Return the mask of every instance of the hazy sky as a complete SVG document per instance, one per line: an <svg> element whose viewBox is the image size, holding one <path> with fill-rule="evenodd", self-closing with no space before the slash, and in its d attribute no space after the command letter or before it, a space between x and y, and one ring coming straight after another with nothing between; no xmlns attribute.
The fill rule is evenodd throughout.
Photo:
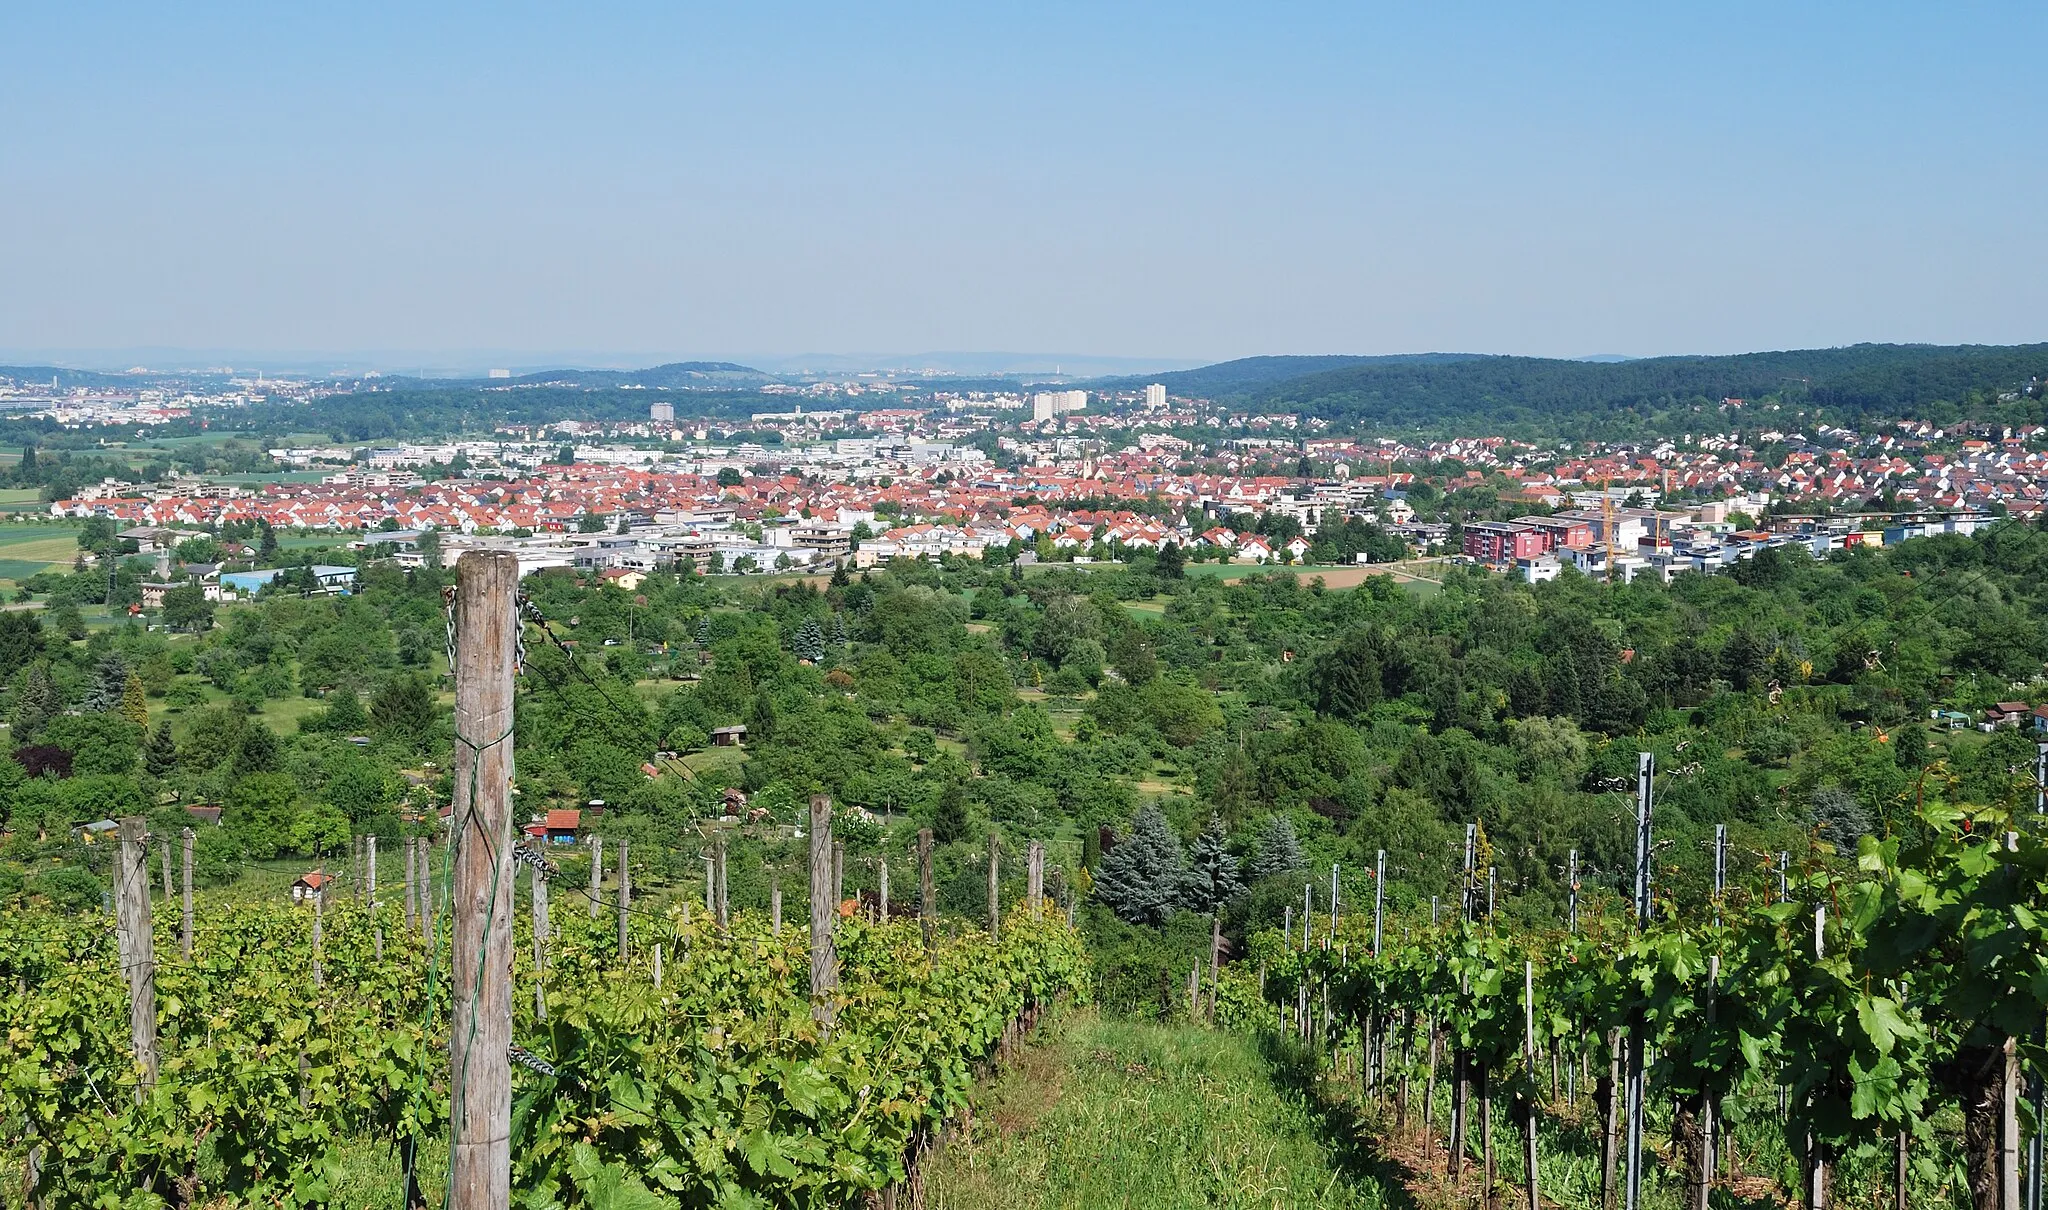
<svg viewBox="0 0 2048 1210"><path fill-rule="evenodd" d="M8 4L0 19L0 349L581 350L734 357L759 352L1011 349L1208 359L1271 352L1495 351L1561 355L1740 350L1874 341L2015 342L2048 338L2048 3L1491 4L777 4L419 5Z"/></svg>

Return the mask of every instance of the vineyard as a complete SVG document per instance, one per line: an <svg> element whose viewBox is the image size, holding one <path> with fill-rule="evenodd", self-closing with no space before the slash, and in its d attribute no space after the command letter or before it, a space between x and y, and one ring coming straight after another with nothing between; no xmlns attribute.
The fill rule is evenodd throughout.
<svg viewBox="0 0 2048 1210"><path fill-rule="evenodd" d="M1476 1167L1488 1202L1508 1183L1530 1204L1713 1206L1759 1204L2008 1207L2039 1204L2038 1102L2048 990L2048 848L2034 817L1991 808L1967 812L1927 803L1906 834L1863 839L1853 874L1820 853L1807 869L1735 881L1706 903L1651 899L1648 927L1631 911L1598 913L1568 932L1495 929L1486 902L1484 836L1462 907L1447 904L1441 920L1306 916L1284 932L1259 932L1218 996L1223 1020L1283 1026L1314 1041L1395 1136L1442 1131L1425 1152L1453 1185Z"/></svg>
<svg viewBox="0 0 2048 1210"><path fill-rule="evenodd" d="M544 969L533 967L530 917L517 919L512 1191L521 1208L840 1205L902 1186L931 1135L964 1105L970 1080L1044 1003L1085 988L1084 954L1061 913L1020 908L1003 921L999 941L980 931L940 936L928 947L917 921L840 920L832 930L842 978L826 1015L811 997L807 930L736 912L724 928L700 912L629 910L623 951L610 906L602 916L573 909L550 918ZM340 900L312 906L243 906L194 924L190 960L181 957L180 912L171 902L154 907L152 982L159 1054L153 1082L131 1049L129 996L114 926L106 919L15 914L0 922L0 1069L0 1155L22 1179L0 1194L42 1208L337 1204L343 1151L383 1150L408 1183L406 1204L442 1205L446 1173L426 1157L443 1154L450 1121L450 937L445 909L425 933L396 908Z"/></svg>

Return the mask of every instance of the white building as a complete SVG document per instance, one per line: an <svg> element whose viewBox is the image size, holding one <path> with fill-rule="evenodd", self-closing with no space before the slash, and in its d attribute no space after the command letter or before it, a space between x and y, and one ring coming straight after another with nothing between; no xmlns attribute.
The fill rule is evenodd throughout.
<svg viewBox="0 0 2048 1210"><path fill-rule="evenodd" d="M1164 410L1167 405L1167 393L1164 384L1149 384L1145 389L1145 405L1148 410Z"/></svg>
<svg viewBox="0 0 2048 1210"><path fill-rule="evenodd" d="M674 423L674 409L673 404L665 402L659 402L651 405L649 411L650 421L660 423Z"/></svg>

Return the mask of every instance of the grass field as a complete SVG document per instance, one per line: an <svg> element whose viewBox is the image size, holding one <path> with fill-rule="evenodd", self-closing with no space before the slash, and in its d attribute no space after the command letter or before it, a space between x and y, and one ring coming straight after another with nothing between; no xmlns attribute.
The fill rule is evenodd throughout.
<svg viewBox="0 0 2048 1210"><path fill-rule="evenodd" d="M939 1153L927 1176L927 1204L934 1210L1052 1210L1071 1206L1149 1210L1197 1206L1285 1210L1295 1207L1378 1207L1406 1204L1405 1196L1301 1095L1283 1090L1283 1081L1252 1038L1194 1027L1108 1020L1084 1012L1048 1024L1005 1073L979 1093L970 1136Z"/></svg>

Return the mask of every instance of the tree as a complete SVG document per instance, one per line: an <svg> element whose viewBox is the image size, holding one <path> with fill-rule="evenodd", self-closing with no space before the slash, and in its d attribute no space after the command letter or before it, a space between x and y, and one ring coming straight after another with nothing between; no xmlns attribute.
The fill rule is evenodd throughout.
<svg viewBox="0 0 2048 1210"><path fill-rule="evenodd" d="M1299 841L1291 818L1283 814L1276 814L1269 821L1261 834L1257 851L1250 865L1250 873L1255 878L1264 878L1301 868L1304 863Z"/></svg>
<svg viewBox="0 0 2048 1210"><path fill-rule="evenodd" d="M416 544L416 550L424 567L439 570L442 566L442 542L440 532L435 528L427 528L420 536Z"/></svg>
<svg viewBox="0 0 2048 1210"><path fill-rule="evenodd" d="M814 664L821 663L825 657L825 641L822 627L815 617L807 617L798 628L791 643L791 650L799 659L807 660Z"/></svg>
<svg viewBox="0 0 2048 1210"><path fill-rule="evenodd" d="M51 677L49 665L44 661L38 661L29 667L17 692L15 713L12 721L11 740L18 745L31 743L50 720L62 712L63 702L61 693Z"/></svg>
<svg viewBox="0 0 2048 1210"><path fill-rule="evenodd" d="M1131 833L1102 858L1095 880L1094 895L1122 920L1135 924L1164 924L1182 901L1187 876L1182 845L1170 830L1156 803L1143 809L1133 820Z"/></svg>
<svg viewBox="0 0 2048 1210"><path fill-rule="evenodd" d="M1183 891L1182 906L1193 911L1208 913L1216 911L1243 890L1238 872L1239 862L1227 849L1227 833L1219 817L1212 815L1208 823L1197 837L1190 853L1187 876Z"/></svg>
<svg viewBox="0 0 2048 1210"><path fill-rule="evenodd" d="M231 777L238 779L260 774L280 772L282 762L281 753L276 735L260 722L251 722L242 731L234 752L230 772Z"/></svg>
<svg viewBox="0 0 2048 1210"><path fill-rule="evenodd" d="M279 546L274 527L267 519L259 519L260 538L258 548L258 560L265 563L274 563L278 555Z"/></svg>
<svg viewBox="0 0 2048 1210"><path fill-rule="evenodd" d="M148 717L145 688L139 674L131 670L127 675L119 709L121 716L139 729L147 727Z"/></svg>
<svg viewBox="0 0 2048 1210"><path fill-rule="evenodd" d="M742 474L738 469L729 466L721 468L717 473L716 482L720 488L732 488L741 486L743 482Z"/></svg>
<svg viewBox="0 0 2048 1210"><path fill-rule="evenodd" d="M772 696L765 684L757 691L748 713L747 723L748 729L747 736L750 742L765 742L775 735L777 716Z"/></svg>
<svg viewBox="0 0 2048 1210"><path fill-rule="evenodd" d="M1839 785L1828 785L1815 790L1811 800L1812 821L1818 830L1820 838L1835 846L1838 853L1854 853L1860 838L1872 831L1873 823L1870 813L1851 790Z"/></svg>
<svg viewBox="0 0 2048 1210"><path fill-rule="evenodd" d="M934 839L941 843L951 843L966 839L972 829L965 786L956 782L947 786L940 796L934 813L932 827Z"/></svg>
<svg viewBox="0 0 2048 1210"><path fill-rule="evenodd" d="M299 841L297 784L289 775L278 773L260 773L240 780L230 789L223 809L222 824L252 858L266 861L293 850Z"/></svg>
<svg viewBox="0 0 2048 1210"><path fill-rule="evenodd" d="M86 693L82 706L85 711L93 713L104 713L117 710L121 707L129 674L125 661L118 652L110 652L97 663L93 680Z"/></svg>
<svg viewBox="0 0 2048 1210"><path fill-rule="evenodd" d="M198 632L211 630L216 604L206 599L203 588L195 584L175 586L165 591L163 599L163 624L172 630Z"/></svg>
<svg viewBox="0 0 2048 1210"><path fill-rule="evenodd" d="M1185 556L1177 542L1169 540L1159 548L1155 566L1155 574L1162 578L1171 579L1184 579Z"/></svg>
<svg viewBox="0 0 2048 1210"><path fill-rule="evenodd" d="M50 721L41 734L41 742L59 747L70 753L72 772L77 775L127 775L132 773L140 754L141 732L114 712L62 715Z"/></svg>
<svg viewBox="0 0 2048 1210"><path fill-rule="evenodd" d="M36 658L43 648L43 627L40 619L31 611L0 612L0 682L8 679Z"/></svg>
<svg viewBox="0 0 2048 1210"><path fill-rule="evenodd" d="M178 762L178 752L170 721L166 719L159 723L150 736L145 746L143 758L145 771L151 776L160 779L167 777L176 769Z"/></svg>
<svg viewBox="0 0 2048 1210"><path fill-rule="evenodd" d="M401 675L388 680L372 702L371 718L375 728L380 735L416 752L427 748L435 735L437 713L433 696L423 679L412 675Z"/></svg>

